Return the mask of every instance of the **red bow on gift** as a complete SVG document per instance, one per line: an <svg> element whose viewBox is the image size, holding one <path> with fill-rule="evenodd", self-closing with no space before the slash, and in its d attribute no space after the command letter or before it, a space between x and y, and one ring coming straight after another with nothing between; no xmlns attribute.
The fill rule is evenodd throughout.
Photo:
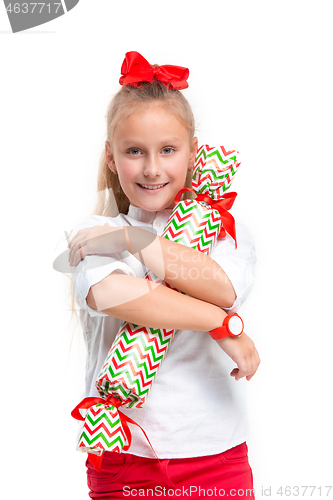
<svg viewBox="0 0 333 500"><path fill-rule="evenodd" d="M218 211L222 222L219 234L219 238L226 236L226 231L234 239L235 243L235 248L237 248L236 231L235 226L235 222L234 218L228 211L232 206L237 195L235 192L225 193L222 198L218 200L214 200L207 194L197 194L194 190L190 188L182 188L177 194L174 200L176 204L180 201L182 194L187 191L194 192L197 196L195 201L199 202L202 201L208 203L211 207L213 209Z"/></svg>
<svg viewBox="0 0 333 500"><path fill-rule="evenodd" d="M111 405L118 409L121 405L121 401L113 396L109 396L105 399L94 397L88 397L83 399L74 409L71 413L72 417L78 420L84 421L86 419L80 414L80 409L89 409L92 405L102 404L106 406ZM128 424L129 423L133 424L140 428L148 442L153 452L159 463L160 463L155 451L147 435L140 425L123 413L118 410L120 419L123 427L124 433L127 439L127 444L123 448L124 452L128 450L131 444L131 433ZM95 469L99 472L101 472L101 467L103 458L104 450L101 455L96 455L92 453L88 453L88 457Z"/></svg>
<svg viewBox="0 0 333 500"><path fill-rule="evenodd" d="M122 78L121 76L119 82L123 86L127 85L140 88L143 82L152 82L154 78L160 81L164 85L173 90L179 90L187 88L188 86L187 80L189 76L189 70L183 67L170 65L164 65L155 67L151 66L147 60L142 55L134 51L126 53L121 69Z"/></svg>

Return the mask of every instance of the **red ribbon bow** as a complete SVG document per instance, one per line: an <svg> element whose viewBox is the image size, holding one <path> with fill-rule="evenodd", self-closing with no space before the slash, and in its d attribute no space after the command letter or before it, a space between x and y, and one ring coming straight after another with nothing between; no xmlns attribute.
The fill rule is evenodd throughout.
<svg viewBox="0 0 333 500"><path fill-rule="evenodd" d="M79 410L82 409L89 409L92 405L102 404L106 406L111 405L118 409L122 404L122 402L113 396L109 396L105 399L94 397L89 397L85 398L75 407L71 413L72 417L78 420L84 421L86 419L81 414ZM128 450L131 444L132 439L131 432L129 428L128 423L134 424L140 428L145 436L148 442L158 461L159 460L154 449L151 444L147 435L140 425L133 420L129 417L118 410L119 415L127 441L127 444L123 448L124 452ZM88 452L89 461L90 460L94 467L98 472L101 472L101 468L103 457L104 452L99 456Z"/></svg>
<svg viewBox="0 0 333 500"><path fill-rule="evenodd" d="M219 233L219 237L224 237L227 231L234 240L235 242L235 248L237 248L236 234L235 223L234 217L227 211L232 207L236 197L238 193L234 192L230 192L223 195L221 199L217 200L213 200L209 195L205 194L198 194L195 200L198 202L203 201L209 204L211 208L218 211L220 215L222 224ZM174 200L176 204L179 202L183 193L187 191L191 192L196 193L193 189L189 188L182 188L177 194Z"/></svg>
<svg viewBox="0 0 333 500"><path fill-rule="evenodd" d="M122 64L121 71L122 76L120 78L119 83L124 86L127 85L139 88L143 82L152 82L154 78L160 81L164 85L173 90L179 90L187 88L188 86L187 80L189 76L189 70L183 67L170 65L164 65L155 67L151 66L147 60L142 55L134 51L126 53L125 58Z"/></svg>

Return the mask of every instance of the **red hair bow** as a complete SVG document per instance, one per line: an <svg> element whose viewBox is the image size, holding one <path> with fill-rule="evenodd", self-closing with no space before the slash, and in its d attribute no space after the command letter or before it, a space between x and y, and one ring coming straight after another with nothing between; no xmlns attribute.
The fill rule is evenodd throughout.
<svg viewBox="0 0 333 500"><path fill-rule="evenodd" d="M187 78L189 77L189 70L183 67L170 65L166 65L154 67L150 65L148 61L138 52L132 51L126 53L121 69L121 74L124 75L120 77L119 83L124 86L128 85L139 88L143 82L152 82L154 78L158 80L170 89L177 90L188 88Z"/></svg>

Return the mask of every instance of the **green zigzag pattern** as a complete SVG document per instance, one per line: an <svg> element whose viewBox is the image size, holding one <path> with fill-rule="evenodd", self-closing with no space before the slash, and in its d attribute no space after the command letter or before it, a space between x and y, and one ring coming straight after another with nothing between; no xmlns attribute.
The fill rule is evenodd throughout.
<svg viewBox="0 0 333 500"><path fill-rule="evenodd" d="M118 413L118 416L112 421L109 417L108 415L104 410L99 416L93 417L92 413L88 411L86 417L92 426L95 426L99 424L102 420L106 420L110 427L113 428L118 426L120 422L120 418ZM103 405L99 405L97 406L101 406Z"/></svg>
<svg viewBox="0 0 333 500"><path fill-rule="evenodd" d="M200 227L194 225L191 219L190 219L184 223L178 224L176 220L172 220L168 226L168 230L172 226L176 232L186 228L193 237L196 237L200 235L204 232L204 226ZM188 236L184 236L188 241Z"/></svg>
<svg viewBox="0 0 333 500"><path fill-rule="evenodd" d="M199 174L200 173L200 177L204 177L205 175L210 174L212 179L216 182L222 181L228 177L229 176L234 176L238 170L234 168L234 164L231 165L231 171L230 171L226 173L220 173L217 175L215 170L212 168L210 164L206 167L200 172L197 170L194 172L193 176L193 180L196 181Z"/></svg>
<svg viewBox="0 0 333 500"><path fill-rule="evenodd" d="M148 392L151 384L146 388L144 389L141 384L141 379L138 378L132 375L132 373L124 367L114 370L110 364L104 374L107 374L110 380L115 380L116 382L116 377L120 375L124 376L124 375L131 387L136 387L138 396L141 397ZM138 363L138 358L135 352L131 352L122 358L124 361L126 358L135 360L135 364L133 363L134 366L141 368L143 368L146 378L146 382L152 382L158 370L155 369L148 372L145 360L141 363ZM111 387L113 387L112 382L109 382L109 386L107 390ZM164 359L162 357L161 361Z"/></svg>
<svg viewBox="0 0 333 500"><path fill-rule="evenodd" d="M144 389L141 384L141 379L137 378L131 374L131 372L124 367L114 370L111 364L106 367L100 375L99 380L106 375L109 380L103 379L103 387L100 383L98 387L107 393L111 388L113 392L116 387L113 385L112 380L117 381L117 376L125 374L130 387L137 389L137 396L142 397L148 393L150 386L159 368L149 369L144 358L140 364L140 356L135 349L122 355L118 348L112 350L112 354L117 356L117 361L126 361L126 359L133 359L133 367L139 368L144 371L146 382L151 383L148 387ZM162 362L166 351L164 351L163 355L156 358L156 353L151 349L149 349L154 356L155 362ZM121 395L127 398L131 396L132 392L128 393L124 390L121 390ZM117 391L122 388L117 386ZM136 395L133 394L137 400Z"/></svg>
<svg viewBox="0 0 333 500"><path fill-rule="evenodd" d="M181 217L186 215L192 212L196 213L197 217L201 222L206 219L211 219L211 212L207 210L204 211L200 206L200 204L194 201L187 208L183 201L176 205L177 208L173 211L172 216L166 226L164 231L165 233L171 224L175 227L180 229L186 225L195 224L189 219L185 219L185 222L179 221L174 216L176 212L181 213ZM192 227L197 227L193 225Z"/></svg>
<svg viewBox="0 0 333 500"><path fill-rule="evenodd" d="M228 159L224 160L221 155L219 150L217 149L212 150L212 151L207 154L206 149L204 148L202 148L200 152L195 159L195 163L197 163L201 156L203 156L205 161L207 157L208 158L212 157L216 155L221 163L225 164L229 162L231 160L235 161L236 159L236 155L228 157Z"/></svg>
<svg viewBox="0 0 333 500"><path fill-rule="evenodd" d="M189 231L194 235L192 236L197 236L204 233L205 229L205 226L197 227L199 226L194 225L194 224L191 219L186 220L184 223L179 223L179 225L177 220L173 219L174 220L171 220L167 227L167 230L170 226L173 227L175 231L179 231L185 227L189 229ZM220 221L214 222L211 218L209 213L209 216L206 221L206 225L208 225L210 230L214 230L219 227L220 223Z"/></svg>
<svg viewBox="0 0 333 500"><path fill-rule="evenodd" d="M154 363L156 363L163 359L165 350L166 350L170 342L172 337L168 337L164 341L160 330L155 330L151 329L156 335L159 339L160 349L164 349L164 352L158 353L156 352L156 348L152 339L148 344L147 337L141 333L131 337L128 331L126 330L121 331L117 338L123 337L122 338L126 346L130 346L131 343L136 344L139 342L141 344L143 352L150 352L153 358ZM116 353L121 361L123 361L133 352L137 350L134 344L132 351L127 352L123 354L120 351L120 347L119 349L115 343L114 347L110 351L106 361L108 361L113 354ZM105 369L100 373L103 374Z"/></svg>
<svg viewBox="0 0 333 500"><path fill-rule="evenodd" d="M132 349L129 353L128 350L123 356L120 351L117 347L113 352L117 357L117 361L123 362L130 358L130 359L134 360L134 364L136 368L143 368L147 381L154 376L157 370L155 368L148 371L147 364L145 360L141 361L141 359L136 349ZM126 370L122 367L113 372L112 373L113 378L117 374L122 374ZM156 354L150 349L149 350L154 357L155 362L162 361L163 355L156 358ZM112 367L110 365L108 369L111 374ZM146 349L145 354L148 354L148 349Z"/></svg>
<svg viewBox="0 0 333 500"><path fill-rule="evenodd" d="M83 431L80 438L80 442L84 440L89 446L89 447L93 448L93 446L94 442L98 441L102 441L106 444L106 449L113 449L116 447L115 444L119 444L120 449L122 449L123 448L125 443L124 438L123 440L121 436L116 436L116 438L109 442L106 436L102 431L95 435L94 434L90 440L89 436L85 433L87 432Z"/></svg>

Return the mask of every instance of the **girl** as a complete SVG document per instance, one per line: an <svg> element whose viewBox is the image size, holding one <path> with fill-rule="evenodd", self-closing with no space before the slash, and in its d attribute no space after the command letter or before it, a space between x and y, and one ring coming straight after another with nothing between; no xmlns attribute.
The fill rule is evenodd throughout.
<svg viewBox="0 0 333 500"><path fill-rule="evenodd" d="M101 474L97 472L88 459L86 463L90 498L108 499L135 496L159 497L172 496L196 498L206 496L230 496L237 498L254 497L251 469L248 462L246 441L247 435L244 379L250 380L256 371L260 361L253 342L245 333L236 338L227 337L214 342L208 332L221 326L228 313L234 313L247 296L252 285L255 256L252 238L244 226L237 224L237 251L230 236L218 239L210 257L160 237L173 208L175 196L184 185L189 187L198 145L194 132L194 120L190 105L179 90L187 87L188 69L169 66L153 67L137 53L127 53L122 69L121 89L112 100L107 110L107 137L98 175L98 191L105 196L95 214L74 228L69 246L69 264L75 267L75 296L80 308L80 318L87 347L86 396L99 396L94 384L122 321L149 327L178 329L143 408L139 409L120 408L145 430L159 458L158 462L141 431L133 426L131 447L127 453L104 452ZM143 279L146 266L172 287L165 287ZM110 217L113 192L119 212L118 217Z"/></svg>

